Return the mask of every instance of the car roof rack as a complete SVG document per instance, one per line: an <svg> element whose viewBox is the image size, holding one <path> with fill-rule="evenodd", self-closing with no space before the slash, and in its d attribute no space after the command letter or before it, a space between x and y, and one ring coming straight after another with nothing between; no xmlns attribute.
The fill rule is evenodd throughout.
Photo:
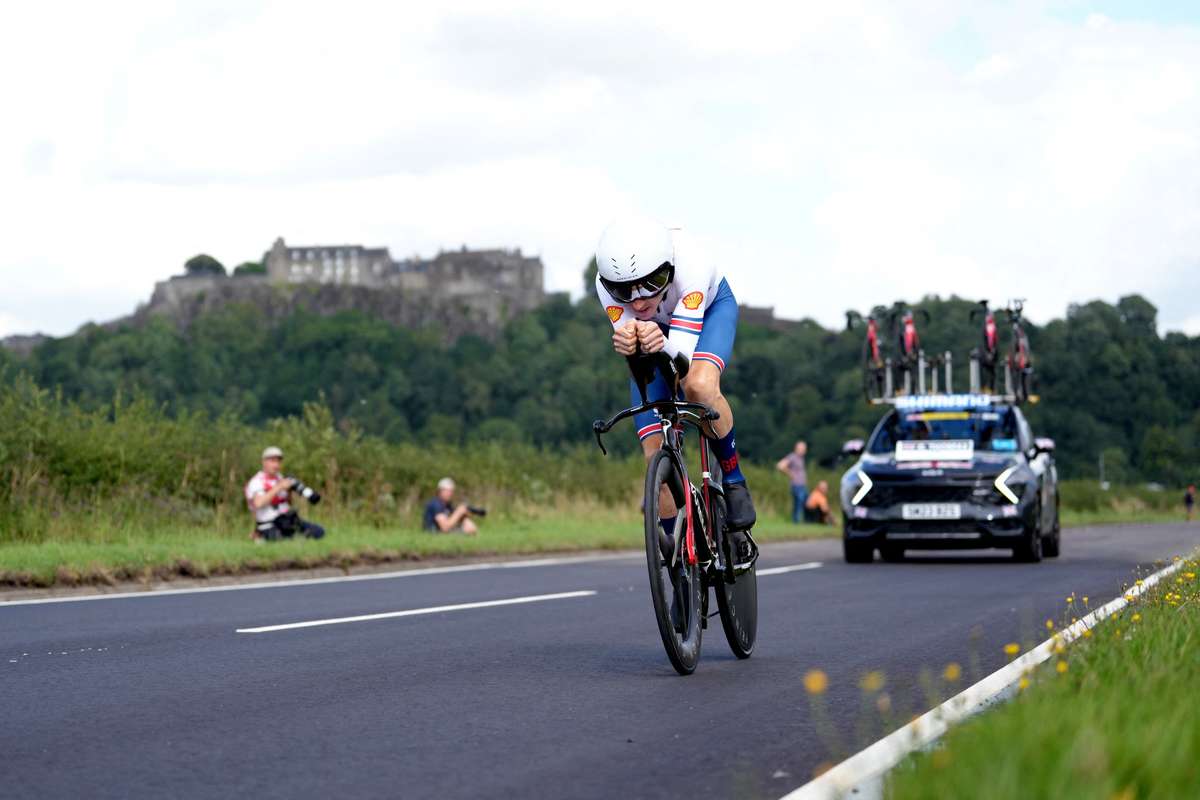
<svg viewBox="0 0 1200 800"><path fill-rule="evenodd" d="M977 353L971 352L968 393L954 393L953 357L949 350L929 360L923 351L919 351L915 364L910 369L901 369L902 385L896 386L894 365L891 358L887 358L879 370L882 374L879 381L870 381L883 391L877 396L872 396L868 387L868 401L873 405L890 405L900 408L947 408L980 407L1003 404L1018 405L1023 401L1015 392L1012 372L1009 363L1003 363L1003 393L986 392L982 386L980 365ZM1038 403L1039 396L1031 394L1026 399L1031 403Z"/></svg>

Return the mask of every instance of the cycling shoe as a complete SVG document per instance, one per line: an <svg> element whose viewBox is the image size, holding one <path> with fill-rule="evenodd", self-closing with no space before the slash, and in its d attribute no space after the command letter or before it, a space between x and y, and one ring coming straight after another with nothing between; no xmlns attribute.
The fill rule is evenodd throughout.
<svg viewBox="0 0 1200 800"><path fill-rule="evenodd" d="M724 484L724 491L728 510L726 522L726 527L732 531L740 531L747 530L753 527L756 521L756 514L750 494L745 482L741 482Z"/></svg>
<svg viewBox="0 0 1200 800"><path fill-rule="evenodd" d="M670 564L671 562L674 549L674 539L659 527L658 535L658 539L661 555L665 564Z"/></svg>
<svg viewBox="0 0 1200 800"><path fill-rule="evenodd" d="M734 569L738 571L749 568L754 562L758 551L744 530L729 531Z"/></svg>
<svg viewBox="0 0 1200 800"><path fill-rule="evenodd" d="M684 618L683 605L681 598L681 587L684 583L681 567L677 565L668 570L669 582L671 589L671 599L669 613L672 626L676 632L682 635L686 634L686 622Z"/></svg>

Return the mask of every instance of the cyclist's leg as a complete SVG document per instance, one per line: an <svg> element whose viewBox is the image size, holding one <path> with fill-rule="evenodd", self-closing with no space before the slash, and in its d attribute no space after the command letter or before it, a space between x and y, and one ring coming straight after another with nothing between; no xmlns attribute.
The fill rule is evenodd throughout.
<svg viewBox="0 0 1200 800"><path fill-rule="evenodd" d="M651 410L634 416L635 427L647 463L662 446L662 436L658 415ZM660 492L659 506L664 532L669 538L674 532L674 526L678 511L670 491L664 486ZM658 375L647 388L647 400L655 401L668 398L670 393L669 388L662 376ZM630 380L632 404L640 404L642 400L635 381Z"/></svg>
<svg viewBox="0 0 1200 800"><path fill-rule="evenodd" d="M710 424L713 440L713 448L722 468L729 510L727 523L731 529L744 530L753 526L756 516L746 484L746 480L740 469L736 443L733 413L721 390L721 375L731 357L735 340L738 315L737 301L724 279L714 301L705 314L704 323L685 383L685 393L690 400L708 405L719 413L719 418Z"/></svg>

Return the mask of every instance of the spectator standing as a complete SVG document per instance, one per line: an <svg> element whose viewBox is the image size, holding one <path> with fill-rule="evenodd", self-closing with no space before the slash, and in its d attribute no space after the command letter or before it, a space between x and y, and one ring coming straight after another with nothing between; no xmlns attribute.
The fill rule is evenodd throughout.
<svg viewBox="0 0 1200 800"><path fill-rule="evenodd" d="M472 518L472 509L465 504L453 502L457 484L447 476L437 483L437 495L427 503L424 511L423 526L425 530L438 533L460 532L469 535L478 533L478 528Z"/></svg>
<svg viewBox="0 0 1200 800"><path fill-rule="evenodd" d="M828 499L828 483L824 480L820 480L805 502L805 521L831 525L834 523Z"/></svg>
<svg viewBox="0 0 1200 800"><path fill-rule="evenodd" d="M1186 518L1189 522L1193 519L1195 503L1195 497L1196 489L1195 485L1189 485L1186 490L1184 497L1184 502L1186 513Z"/></svg>
<svg viewBox="0 0 1200 800"><path fill-rule="evenodd" d="M794 450L778 462L777 469L789 476L793 501L792 520L794 524L800 523L808 496L806 465L807 444L802 440L795 443Z"/></svg>
<svg viewBox="0 0 1200 800"><path fill-rule="evenodd" d="M302 520L290 504L290 494L297 484L295 479L282 476L283 451L278 447L270 446L262 452L262 470L252 477L245 487L245 498L255 518L256 526L255 534L259 538L272 541L284 538L291 538L298 533L312 539L321 539L326 532L320 525ZM320 496L314 492L309 495L310 502L319 502Z"/></svg>

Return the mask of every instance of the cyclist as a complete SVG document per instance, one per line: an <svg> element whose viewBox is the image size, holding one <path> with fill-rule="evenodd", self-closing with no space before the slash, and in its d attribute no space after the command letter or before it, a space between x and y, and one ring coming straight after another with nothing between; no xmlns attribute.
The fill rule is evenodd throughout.
<svg viewBox="0 0 1200 800"><path fill-rule="evenodd" d="M688 400L709 406L720 414L711 425L714 451L721 465L728 510L727 526L733 532L738 557L750 555L749 542L735 533L751 529L757 518L738 459L732 411L720 388L720 378L732 355L739 309L730 287L706 253L687 234L642 216L614 220L603 233L596 250L597 294L614 328L613 341L615 352L628 356L640 350L645 353L664 352L672 358L681 353L691 364L682 389ZM656 412L648 411L635 417L638 435L647 461L661 447L661 435ZM677 511L668 497L664 500L662 526L668 538L673 535ZM667 399L670 391L661 375L648 387L647 396L650 401ZM631 380L633 403L641 403L636 384Z"/></svg>

